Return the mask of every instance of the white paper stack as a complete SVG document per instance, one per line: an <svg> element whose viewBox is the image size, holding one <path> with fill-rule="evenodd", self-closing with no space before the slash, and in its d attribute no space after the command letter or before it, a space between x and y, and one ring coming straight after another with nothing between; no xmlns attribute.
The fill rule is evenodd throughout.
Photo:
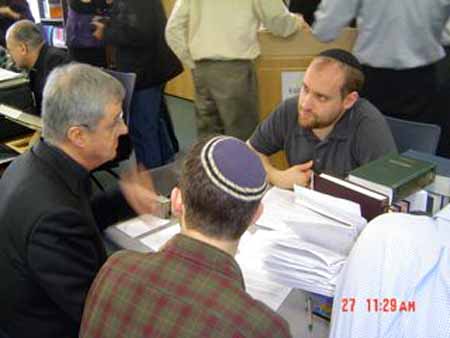
<svg viewBox="0 0 450 338"><path fill-rule="evenodd" d="M269 272L265 269L263 260L264 256L264 250L257 237L248 231L241 237L238 253L235 257L241 269L243 275L246 291L249 294L255 299L264 303L272 309L276 312L293 288L281 284L272 280ZM260 230L257 232L265 232L265 230Z"/></svg>
<svg viewBox="0 0 450 338"><path fill-rule="evenodd" d="M357 204L306 189L298 189L294 192L273 188L266 195L263 201L264 205L264 212L257 224L272 230L259 230L240 245L239 262L243 262L244 270L248 269L245 262L252 262L256 266L256 262L262 262L259 268L263 273L258 275L265 277L267 281L278 283L290 288L297 288L327 296L333 296L337 279L345 263L347 257L359 233L364 227L366 223Z"/></svg>

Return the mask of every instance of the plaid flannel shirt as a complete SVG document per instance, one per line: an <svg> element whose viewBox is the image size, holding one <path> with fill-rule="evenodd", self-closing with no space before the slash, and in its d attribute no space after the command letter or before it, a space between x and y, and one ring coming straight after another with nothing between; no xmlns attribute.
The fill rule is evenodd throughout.
<svg viewBox="0 0 450 338"><path fill-rule="evenodd" d="M113 255L102 268L90 289L85 306L81 328L80 337L100 338L129 337L234 337L291 337L287 322L262 303L251 298L245 291L243 278L239 267L234 258L219 249L183 235L176 235L159 253L147 254L125 251Z"/></svg>

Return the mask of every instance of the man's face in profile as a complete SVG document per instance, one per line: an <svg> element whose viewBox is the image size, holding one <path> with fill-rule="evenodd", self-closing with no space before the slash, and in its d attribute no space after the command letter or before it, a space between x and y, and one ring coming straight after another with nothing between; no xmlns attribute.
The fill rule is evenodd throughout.
<svg viewBox="0 0 450 338"><path fill-rule="evenodd" d="M122 101L114 103L110 103L106 107L104 116L100 119L96 127L92 128L91 127L85 128L87 133L88 143L85 149L86 153L84 154L93 167L97 167L115 158L116 156L119 136L126 134L129 131L123 119L122 106Z"/></svg>
<svg viewBox="0 0 450 338"><path fill-rule="evenodd" d="M8 36L6 40L7 49L9 54L16 65L18 67L24 69L26 69L26 62L27 48L25 44L15 41L12 37Z"/></svg>

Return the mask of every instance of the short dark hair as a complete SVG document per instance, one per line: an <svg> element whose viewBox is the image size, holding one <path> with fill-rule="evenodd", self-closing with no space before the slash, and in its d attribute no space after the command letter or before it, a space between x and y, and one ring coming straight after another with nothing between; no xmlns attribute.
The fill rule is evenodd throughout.
<svg viewBox="0 0 450 338"><path fill-rule="evenodd" d="M245 201L239 200L219 189L211 180L208 176L202 165L201 156L202 149L212 137L208 137L195 144L184 160L179 184L185 208L185 214L186 228L193 229L207 236L224 240L235 240L239 239L249 226L261 200L251 201Z"/></svg>
<svg viewBox="0 0 450 338"><path fill-rule="evenodd" d="M360 92L364 86L365 78L364 74L361 70L344 63L334 58L326 56L317 56L314 60L318 60L319 62L328 63L334 63L338 65L343 71L344 75L344 82L341 88L341 96L344 97L353 91Z"/></svg>

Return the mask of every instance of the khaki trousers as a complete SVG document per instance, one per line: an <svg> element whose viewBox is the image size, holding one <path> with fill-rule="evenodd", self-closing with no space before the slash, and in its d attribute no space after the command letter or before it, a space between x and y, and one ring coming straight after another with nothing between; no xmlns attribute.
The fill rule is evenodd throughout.
<svg viewBox="0 0 450 338"><path fill-rule="evenodd" d="M257 85L255 67L253 61L249 60L239 60L225 61L205 60L196 62L196 67L193 71L194 84L196 93L195 102L198 133L200 137L212 134L224 134L233 136L246 141L250 137L258 123L258 106Z"/></svg>

